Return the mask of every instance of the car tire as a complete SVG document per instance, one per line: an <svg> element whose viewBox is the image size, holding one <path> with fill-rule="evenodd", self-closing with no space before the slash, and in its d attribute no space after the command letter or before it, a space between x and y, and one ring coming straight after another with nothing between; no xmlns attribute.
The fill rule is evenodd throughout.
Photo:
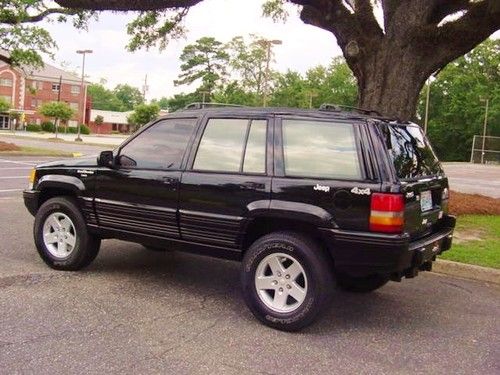
<svg viewBox="0 0 500 375"><path fill-rule="evenodd" d="M241 273L241 280L244 300L255 317L265 324L273 328L285 331L295 331L305 327L312 323L329 302L334 285L331 260L327 254L315 241L308 237L294 232L275 232L264 236L254 242L246 252L243 259Z"/></svg>
<svg viewBox="0 0 500 375"><path fill-rule="evenodd" d="M42 204L35 217L34 228L34 239L39 254L45 263L55 269L72 271L79 270L89 265L96 257L99 251L101 240L88 232L85 220L76 203L75 199L71 197L56 197L48 200Z"/></svg>
<svg viewBox="0 0 500 375"><path fill-rule="evenodd" d="M379 275L372 275L364 277L353 277L349 275L341 273L336 274L337 285L339 288L345 291L357 293L366 293L374 291L378 289L387 284L389 280L389 276Z"/></svg>

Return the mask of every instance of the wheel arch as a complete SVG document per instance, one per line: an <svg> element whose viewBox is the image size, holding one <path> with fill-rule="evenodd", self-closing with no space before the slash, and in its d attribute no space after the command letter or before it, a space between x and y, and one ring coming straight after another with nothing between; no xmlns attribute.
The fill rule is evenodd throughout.
<svg viewBox="0 0 500 375"><path fill-rule="evenodd" d="M37 184L37 188L40 192L37 209L46 201L51 198L59 196L70 196L76 198L80 196L85 189L85 186L82 181L75 177L70 176L50 175L45 175L40 178Z"/></svg>

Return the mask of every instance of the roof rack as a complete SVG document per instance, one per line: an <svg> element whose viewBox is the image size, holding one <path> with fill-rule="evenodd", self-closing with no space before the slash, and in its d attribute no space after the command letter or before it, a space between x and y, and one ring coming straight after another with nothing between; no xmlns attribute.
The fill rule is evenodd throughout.
<svg viewBox="0 0 500 375"><path fill-rule="evenodd" d="M371 115L375 115L381 117L383 116L377 111L375 110L370 110L356 107L343 105L325 103L320 106L319 110L324 111L329 111L340 112L344 110L361 113L362 114Z"/></svg>
<svg viewBox="0 0 500 375"><path fill-rule="evenodd" d="M229 107L245 107L242 105L231 104L223 103L217 103L211 102L207 103L199 102L195 102L189 104L184 107L184 110L200 109L207 108Z"/></svg>

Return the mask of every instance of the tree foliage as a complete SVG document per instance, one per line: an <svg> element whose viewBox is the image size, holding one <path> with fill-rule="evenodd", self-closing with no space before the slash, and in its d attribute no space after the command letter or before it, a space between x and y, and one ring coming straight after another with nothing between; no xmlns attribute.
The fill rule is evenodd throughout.
<svg viewBox="0 0 500 375"><path fill-rule="evenodd" d="M144 103L144 98L140 90L127 84L119 84L112 90L107 89L101 84L90 84L88 87L88 94L91 98L92 102L92 106L94 109L115 111L128 111L133 110L136 105Z"/></svg>
<svg viewBox="0 0 500 375"><path fill-rule="evenodd" d="M127 84L119 84L114 88L113 92L116 97L122 104L122 110L126 111L131 110L136 106L140 104L144 103L144 97L140 90L134 87Z"/></svg>
<svg viewBox="0 0 500 375"><path fill-rule="evenodd" d="M40 107L38 111L44 116L65 121L69 120L73 116L74 112L67 103L63 102L44 102Z"/></svg>
<svg viewBox="0 0 500 375"><path fill-rule="evenodd" d="M158 117L159 111L160 109L157 104L140 104L135 107L133 114L132 112L127 119L129 124L139 126L146 124L151 121Z"/></svg>
<svg viewBox="0 0 500 375"><path fill-rule="evenodd" d="M487 135L500 136L500 40L487 40L469 53L453 62L443 69L432 83L430 89L430 101L428 134L437 153L444 160L458 160L469 161L473 135L482 135L485 112L485 103L481 100L489 98L489 115ZM419 117L424 118L426 89L424 89L421 96L419 110Z"/></svg>
<svg viewBox="0 0 500 375"><path fill-rule="evenodd" d="M11 105L11 104L4 99L5 98L0 97L0 113L5 112L6 112L10 109Z"/></svg>

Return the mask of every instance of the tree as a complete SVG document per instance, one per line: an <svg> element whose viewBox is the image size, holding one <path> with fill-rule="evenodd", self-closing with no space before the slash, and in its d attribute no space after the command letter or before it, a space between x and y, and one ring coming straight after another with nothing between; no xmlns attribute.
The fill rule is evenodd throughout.
<svg viewBox="0 0 500 375"><path fill-rule="evenodd" d="M97 133L99 133L99 129L102 124L103 124L104 120L103 116L99 115L97 115L94 120L94 122L97 127Z"/></svg>
<svg viewBox="0 0 500 375"><path fill-rule="evenodd" d="M201 80L201 85L198 90L207 92L206 100L209 101L214 90L223 83L227 73L226 67L228 63L229 56L224 49L224 45L220 42L211 37L202 37L193 44L187 45L183 50L180 59L183 63L181 66L182 73L179 75L178 80L174 80L175 85L191 84L197 81Z"/></svg>
<svg viewBox="0 0 500 375"><path fill-rule="evenodd" d="M7 112L10 108L11 107L10 103L5 100L4 98L0 97L0 113Z"/></svg>
<svg viewBox="0 0 500 375"><path fill-rule="evenodd" d="M334 34L348 64L357 79L359 96L358 100L359 106L379 111L386 115L408 120L414 116L419 94L427 78L433 73L443 68L450 62L471 50L500 27L500 2L496 0L381 0L377 1L357 0L288 0L292 3L301 6L300 17L304 23L319 27ZM282 17L284 0L269 0L266 6L266 14ZM374 3L381 8L383 15L382 26L378 23L374 13ZM458 13L459 17L455 19L448 17Z"/></svg>
<svg viewBox="0 0 500 375"><path fill-rule="evenodd" d="M74 112L67 103L63 102L47 102L40 105L39 111L43 116L48 117L54 118L55 132L57 138L59 122L60 120L67 121L73 116Z"/></svg>
<svg viewBox="0 0 500 375"><path fill-rule="evenodd" d="M92 102L92 108L100 110L120 111L122 110L123 102L116 97L115 93L111 90L106 89L103 85L99 84L90 84L87 90L88 94L91 98Z"/></svg>
<svg viewBox="0 0 500 375"><path fill-rule="evenodd" d="M500 40L487 40L481 44L469 53L453 62L443 69L432 83L430 89L430 100L428 134L439 157L443 160L469 161L473 135L482 135L485 108L481 98L489 98L489 116L487 134L500 137ZM419 111L419 117L423 119L425 108L425 96L426 90L424 89L421 96Z"/></svg>
<svg viewBox="0 0 500 375"><path fill-rule="evenodd" d="M119 84L114 88L113 93L116 97L122 104L121 109L123 111L127 111L131 110L136 106L140 104L144 103L144 98L140 90L127 84Z"/></svg>
<svg viewBox="0 0 500 375"><path fill-rule="evenodd" d="M433 73L444 68L447 64L471 50L500 27L500 2L496 0L276 0L268 0L264 8L266 14L278 18L284 16L283 4L288 3L300 6L300 17L304 23L319 27L334 34L350 68L356 77L359 90L358 102L360 106L376 110L386 115L398 117L405 120L414 116L419 93L426 79ZM0 14L0 24L7 25L0 32L13 40L22 40L14 31L10 31L9 27L20 27L28 23L36 22L54 13L73 15L84 22L93 11L140 11L138 18L130 23L127 30L132 37L129 49L147 48L157 44L164 49L170 35L177 38L183 31L183 21L190 8L203 0L151 0L147 1L103 0L55 0L56 6L49 8L53 1L9 0L2 3L4 11ZM380 7L384 21L379 25L374 13L374 5ZM40 43L34 42L32 51L42 48ZM16 51L27 52L31 50L20 45ZM43 10L39 10L40 4L47 4Z"/></svg>
<svg viewBox="0 0 500 375"><path fill-rule="evenodd" d="M169 110L169 101L170 99L166 97L162 97L159 99L154 99L150 102L153 104L157 104L161 110Z"/></svg>
<svg viewBox="0 0 500 375"><path fill-rule="evenodd" d="M130 125L141 126L153 120L158 117L159 111L160 110L157 104L140 104L135 107L134 112L129 115L127 119Z"/></svg>
<svg viewBox="0 0 500 375"><path fill-rule="evenodd" d="M266 48L263 44L258 42L262 39L255 35L251 35L251 40L248 44L245 39L241 36L234 37L227 45L227 48L230 55L230 65L233 69L241 78L241 82L245 88L260 96L263 92L266 70L267 52Z"/></svg>

